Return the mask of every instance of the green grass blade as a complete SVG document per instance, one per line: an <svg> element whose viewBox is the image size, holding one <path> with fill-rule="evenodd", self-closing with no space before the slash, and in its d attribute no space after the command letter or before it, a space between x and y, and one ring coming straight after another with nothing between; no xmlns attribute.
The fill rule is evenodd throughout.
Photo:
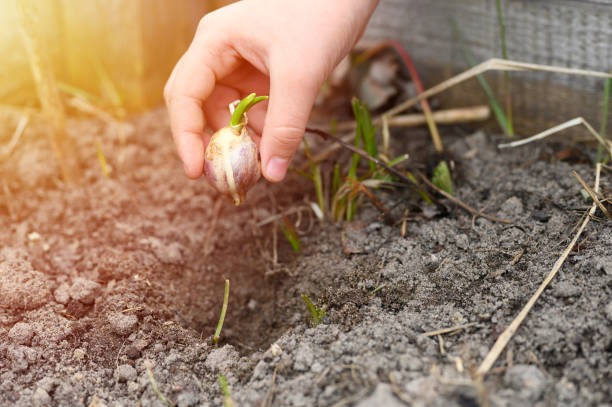
<svg viewBox="0 0 612 407"><path fill-rule="evenodd" d="M506 116L508 120L508 136L513 138L514 132L512 114L510 86L510 74L507 70L504 73L504 89L506 104ZM502 55L504 59L509 60L508 56L506 39L505 32L505 26L503 21L503 17L501 5L501 0L496 0L497 5L498 23L500 31L500 35L502 50Z"/></svg>
<svg viewBox="0 0 612 407"><path fill-rule="evenodd" d="M321 323L324 316L325 316L325 312L323 309L319 308L314 305L306 294L302 294L301 297L305 303L307 307L310 314L311 322L311 326L315 327Z"/></svg>
<svg viewBox="0 0 612 407"><path fill-rule="evenodd" d="M231 396L231 392L229 388L229 386L227 382L227 378L223 374L219 373L218 377L222 391L223 397L224 397L223 406L226 407L235 407L235 404Z"/></svg>
<svg viewBox="0 0 612 407"><path fill-rule="evenodd" d="M223 303L220 317L213 339L213 344L216 345L220 337L220 335L223 325L227 309L229 296L229 291L230 285L229 280L225 279L225 287Z"/></svg>
<svg viewBox="0 0 612 407"><path fill-rule="evenodd" d="M281 225L281 230L284 235L291 245L295 253L299 253L301 248L301 243L289 218L283 214L284 225Z"/></svg>
<svg viewBox="0 0 612 407"><path fill-rule="evenodd" d="M606 135L607 127L608 115L610 96L612 85L612 79L608 78L605 83L604 90L604 95L602 111L602 116L600 130L599 134L600 134L602 138L607 139ZM603 147L600 143L599 146L597 156L597 162L604 162Z"/></svg>
<svg viewBox="0 0 612 407"><path fill-rule="evenodd" d="M311 154L306 138L303 138L303 142L305 154L309 163L310 168L311 172L311 178L313 182L315 188L315 192L317 197L317 201L323 215L325 217L326 208L325 201L325 197L323 191L323 184L320 166L319 163L315 162Z"/></svg>
<svg viewBox="0 0 612 407"><path fill-rule="evenodd" d="M341 178L341 170L340 165L341 164L337 163L334 165L334 169L332 179L332 186L331 191L332 197L336 197L335 196L340 186Z"/></svg>
<svg viewBox="0 0 612 407"><path fill-rule="evenodd" d="M387 164L390 167L394 166L400 163L409 159L409 154L403 154L390 160Z"/></svg>
<svg viewBox="0 0 612 407"><path fill-rule="evenodd" d="M432 200L428 194L423 190L417 187L416 188L417 193L421 196L421 197L428 205L432 205L434 204ZM412 173L409 172L405 175L411 180L416 184L414 185L419 185L419 183L416 178Z"/></svg>
<svg viewBox="0 0 612 407"><path fill-rule="evenodd" d="M435 168L433 173L432 180L433 184L449 194L454 196L454 190L451 175L446 161L441 161Z"/></svg>
<svg viewBox="0 0 612 407"><path fill-rule="evenodd" d="M365 104L360 102L357 98L353 98L352 103L354 115L361 135L363 139L364 149L373 157L377 157L378 154L375 136L375 131L369 110ZM376 166L374 162L368 161L371 172L376 171Z"/></svg>
<svg viewBox="0 0 612 407"><path fill-rule="evenodd" d="M510 127L509 120L497 101L491 88L483 75L479 74L476 77L486 94L497 121L504 132L509 135L510 133ZM476 65L473 57L465 44L464 39L455 21L451 19L451 24L456 36L459 40L459 45L467 64L471 67Z"/></svg>
<svg viewBox="0 0 612 407"><path fill-rule="evenodd" d="M353 113L357 122L357 126L355 132L355 140L354 144L358 149L363 143L363 115L360 109L360 103L358 99L354 97L352 100ZM353 153L351 164L349 168L347 178L355 180L357 179L357 170L360 160L360 155ZM347 197L346 204L346 220L351 222L354 217L356 204L356 198L348 199Z"/></svg>
<svg viewBox="0 0 612 407"><path fill-rule="evenodd" d="M103 152L102 145L100 139L96 139L96 147L98 160L104 177L109 177L110 171L110 169L107 163L107 161Z"/></svg>

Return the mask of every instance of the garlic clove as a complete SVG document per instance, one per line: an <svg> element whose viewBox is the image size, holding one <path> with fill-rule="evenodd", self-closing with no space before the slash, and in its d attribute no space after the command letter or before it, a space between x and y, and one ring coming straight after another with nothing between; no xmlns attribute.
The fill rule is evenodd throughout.
<svg viewBox="0 0 612 407"><path fill-rule="evenodd" d="M205 175L211 185L215 187L218 191L231 197L237 206L244 201L248 190L258 181L261 175L260 160L257 146L244 127L239 130L228 127L224 127L213 135L205 151L205 164L204 169Z"/></svg>

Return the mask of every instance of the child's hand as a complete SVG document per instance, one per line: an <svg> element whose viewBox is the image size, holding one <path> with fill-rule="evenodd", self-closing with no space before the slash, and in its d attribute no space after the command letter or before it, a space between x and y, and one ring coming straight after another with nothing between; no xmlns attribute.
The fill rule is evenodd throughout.
<svg viewBox="0 0 612 407"><path fill-rule="evenodd" d="M269 104L261 103L249 111L249 126L262 136L260 146L263 175L271 182L283 180L290 161L301 141L308 118L318 92L326 78L357 41L378 1L374 0L317 0L305 1L283 0L243 0L206 15L201 21L190 47L177 64L165 87L164 93L169 112L173 137L187 175L192 178L198 178L203 172L204 150L211 136L205 130L207 125L214 129L226 126L229 120L228 104L253 92L270 96Z"/></svg>

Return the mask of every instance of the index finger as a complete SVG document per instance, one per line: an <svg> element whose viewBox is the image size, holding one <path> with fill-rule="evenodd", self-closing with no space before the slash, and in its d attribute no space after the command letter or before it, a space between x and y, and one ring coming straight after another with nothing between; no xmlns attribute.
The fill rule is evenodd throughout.
<svg viewBox="0 0 612 407"><path fill-rule="evenodd" d="M233 63L233 52L230 50L221 55L223 47L213 45L213 39L196 39L178 63L171 76L164 92L169 113L171 129L176 147L185 169L186 174L191 178L197 178L203 173L204 149L210 136L205 132L206 122L203 109L204 100L210 95L215 86L218 77L231 70Z"/></svg>

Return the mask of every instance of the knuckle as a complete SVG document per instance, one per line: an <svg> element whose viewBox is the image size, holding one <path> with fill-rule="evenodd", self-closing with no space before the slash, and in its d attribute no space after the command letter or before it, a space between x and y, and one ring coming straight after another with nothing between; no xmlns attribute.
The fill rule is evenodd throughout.
<svg viewBox="0 0 612 407"><path fill-rule="evenodd" d="M304 129L298 126L288 125L279 125L271 128L271 142L276 150L289 151L293 152L299 144L304 134Z"/></svg>

